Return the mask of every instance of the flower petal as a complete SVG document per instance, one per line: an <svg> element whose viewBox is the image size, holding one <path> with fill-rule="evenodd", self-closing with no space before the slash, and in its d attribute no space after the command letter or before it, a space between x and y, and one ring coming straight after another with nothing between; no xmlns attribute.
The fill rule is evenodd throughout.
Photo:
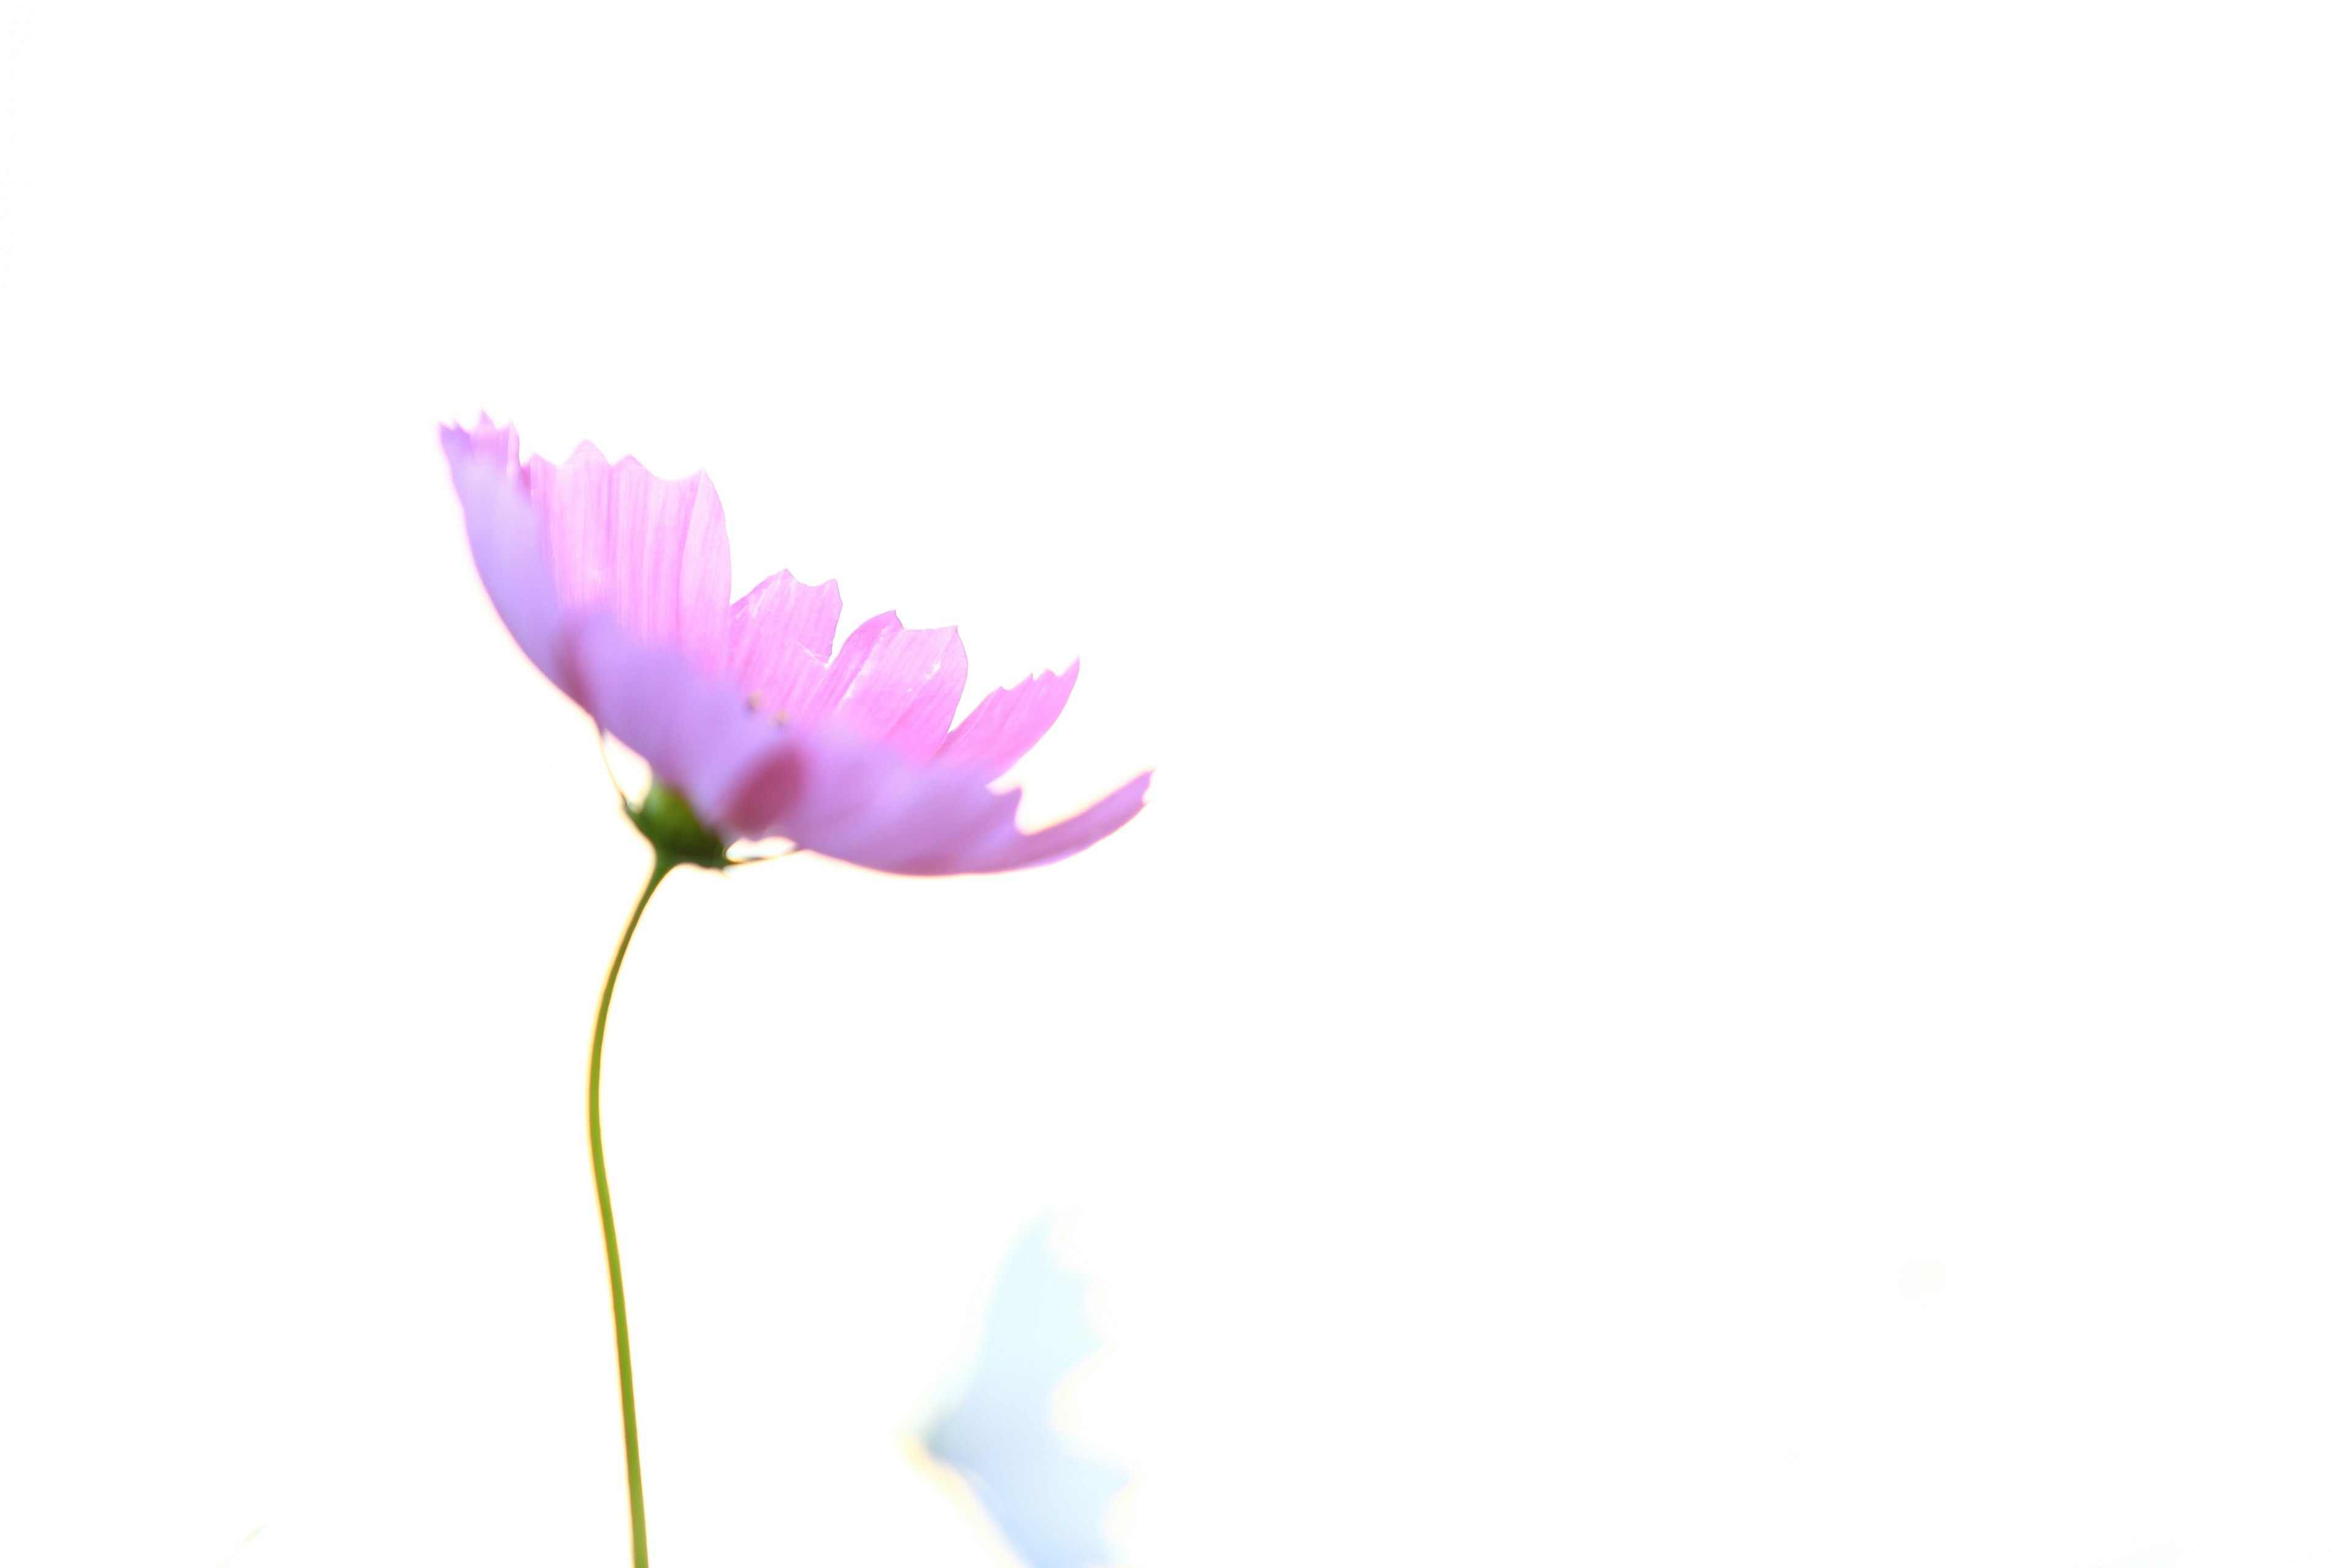
<svg viewBox="0 0 2352 1568"><path fill-rule="evenodd" d="M1002 871L1045 865L1073 856L1105 838L1134 818L1143 809L1153 773L1147 770L1103 798L1073 816L1032 834L1018 834L986 858L973 857L965 868L975 871Z"/></svg>
<svg viewBox="0 0 2352 1568"><path fill-rule="evenodd" d="M1062 1429L1055 1410L1059 1394L1105 1342L1087 1310L1090 1281L1056 1254L1049 1224L1035 1225L1007 1258L985 1317L982 1340L956 1403L935 1421L924 1440L932 1457L961 1472L1022 1560L1032 1568L1089 1568L1115 1561L1104 1531L1110 1503L1131 1479L1121 1467L1093 1454Z"/></svg>
<svg viewBox="0 0 2352 1568"><path fill-rule="evenodd" d="M793 719L835 720L859 735L886 745L915 763L929 761L946 738L967 676L967 659L956 627L908 630L887 611L861 625L849 636L807 709L791 711Z"/></svg>
<svg viewBox="0 0 2352 1568"><path fill-rule="evenodd" d="M485 414L471 432L453 426L440 427L441 441L458 498L478 573L498 613L526 656L560 688L578 699L563 658L559 594L546 548L541 515L520 487L516 459L519 440L512 430L494 426Z"/></svg>
<svg viewBox="0 0 2352 1568"><path fill-rule="evenodd" d="M1057 675L1048 671L992 692L954 729L936 755L940 764L965 767L992 780L1003 775L1035 745L1060 716L1077 678L1079 664L1075 658L1067 670Z"/></svg>
<svg viewBox="0 0 2352 1568"><path fill-rule="evenodd" d="M968 674L967 658L956 627L898 630L882 641L855 678L835 712L840 720L877 739L915 762L929 762L946 739Z"/></svg>
<svg viewBox="0 0 2352 1568"><path fill-rule="evenodd" d="M898 874L929 876L1007 870L1062 858L1106 837L1140 811L1149 773L1066 821L1034 834L1024 834L1014 821L1021 793L991 791L983 776L962 769L913 764L899 752L836 721L793 723L778 732L784 743L735 773L734 793L713 807L747 837L780 836L828 857Z"/></svg>
<svg viewBox="0 0 2352 1568"><path fill-rule="evenodd" d="M562 600L568 609L603 609L642 643L683 648L697 664L715 671L726 668L730 566L723 514L715 490L704 474L677 481L658 479L632 458L609 465L594 446L583 443L562 468L534 457L524 470L526 488L546 514L550 554Z"/></svg>
<svg viewBox="0 0 2352 1568"><path fill-rule="evenodd" d="M738 793L739 779L778 748L783 731L753 712L730 681L709 675L679 649L645 643L601 611L576 613L569 624L572 662L579 679L578 699L600 725L645 760L655 774L683 795L722 839L753 836L724 809Z"/></svg>
<svg viewBox="0 0 2352 1568"><path fill-rule="evenodd" d="M797 582L789 572L778 572L735 603L730 613L730 663L740 685L762 711L782 717L811 711L816 691L824 683L841 611L841 598L836 582L813 586Z"/></svg>

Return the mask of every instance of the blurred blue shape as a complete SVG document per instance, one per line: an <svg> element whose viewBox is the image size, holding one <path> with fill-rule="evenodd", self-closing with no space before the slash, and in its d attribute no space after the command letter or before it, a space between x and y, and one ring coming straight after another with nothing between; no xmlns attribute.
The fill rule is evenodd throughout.
<svg viewBox="0 0 2352 1568"><path fill-rule="evenodd" d="M1103 1534L1107 1508L1129 1478L1120 1468L1078 1453L1052 1420L1055 1394L1104 1342L1087 1315L1087 1279L1061 1259L1052 1245L1050 1221L1039 1221L1021 1238L1006 1259L986 1316L982 1344L961 1398L935 1422L924 1441L931 1456L962 1474L1019 1556L1033 1568L1097 1568L1114 1560Z"/></svg>

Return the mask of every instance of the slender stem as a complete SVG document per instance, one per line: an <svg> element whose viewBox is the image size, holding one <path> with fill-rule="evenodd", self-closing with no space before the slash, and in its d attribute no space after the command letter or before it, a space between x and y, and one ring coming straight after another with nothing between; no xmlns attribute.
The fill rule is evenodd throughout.
<svg viewBox="0 0 2352 1568"><path fill-rule="evenodd" d="M596 1013L588 1074L588 1124L590 1147L608 1268L614 1331L632 1527L633 1568L648 1568L647 1542L631 1359L619 1248L604 1152L601 1122L601 1068L606 1023L618 975L635 930L656 889L677 862L657 854L650 875L635 904L613 956Z"/></svg>

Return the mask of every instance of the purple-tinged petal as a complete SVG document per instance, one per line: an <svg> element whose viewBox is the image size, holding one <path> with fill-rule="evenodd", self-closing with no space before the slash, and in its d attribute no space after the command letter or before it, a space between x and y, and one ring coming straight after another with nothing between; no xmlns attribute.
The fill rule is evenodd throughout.
<svg viewBox="0 0 2352 1568"><path fill-rule="evenodd" d="M824 683L841 611L841 597L835 581L815 587L797 582L789 572L779 572L756 586L733 605L730 614L730 664L741 688L763 712L784 717L812 711L815 693Z"/></svg>
<svg viewBox="0 0 2352 1568"><path fill-rule="evenodd" d="M677 649L644 643L600 611L576 616L571 626L572 661L581 686L579 699L599 725L643 758L655 774L688 798L706 823L725 837L751 836L726 810L742 775L778 747L783 731L751 711L730 681L706 673Z"/></svg>
<svg viewBox="0 0 2352 1568"><path fill-rule="evenodd" d="M644 643L680 647L701 668L720 671L726 665L730 563L723 515L715 489L704 474L676 481L657 479L632 458L609 465L594 447L584 442L561 468L535 457L523 471L529 492L545 511L550 552L560 594L567 610L603 609L625 631Z"/></svg>
<svg viewBox="0 0 2352 1568"><path fill-rule="evenodd" d="M513 431L496 426L484 415L472 431L444 426L439 432L479 576L501 619L530 661L569 695L578 696L565 665L559 594L547 551L541 515L521 487L516 458L518 441Z"/></svg>
<svg viewBox="0 0 2352 1568"><path fill-rule="evenodd" d="M1079 663L1074 659L1068 669L1057 675L1048 671L992 692L955 728L935 757L940 764L966 768L992 780L1002 776L1036 744L1062 713L1077 677Z"/></svg>
<svg viewBox="0 0 2352 1568"><path fill-rule="evenodd" d="M1143 808L1153 773L1147 771L1087 808L1071 816L1032 834L1022 834L989 857L977 858L963 868L975 871L1002 871L1045 865L1066 858L1102 840L1134 818Z"/></svg>
<svg viewBox="0 0 2352 1568"><path fill-rule="evenodd" d="M1064 858L1106 837L1140 810L1148 774L1074 817L1034 835L1023 834L1015 821L1020 792L994 793L981 775L961 769L910 764L899 752L837 723L794 724L778 732L789 742L739 773L737 791L719 809L748 837L779 836L828 857L898 874L931 876L1007 870Z"/></svg>

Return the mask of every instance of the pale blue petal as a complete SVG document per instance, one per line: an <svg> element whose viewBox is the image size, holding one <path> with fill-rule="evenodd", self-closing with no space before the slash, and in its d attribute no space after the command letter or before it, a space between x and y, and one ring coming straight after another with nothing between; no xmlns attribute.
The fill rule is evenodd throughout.
<svg viewBox="0 0 2352 1568"><path fill-rule="evenodd" d="M1086 1313L1088 1280L1055 1255L1048 1224L1041 1222L1024 1237L1007 1258L986 1317L982 1342L963 1395L934 1425L926 1440L932 1456L962 1474L1021 1558L1033 1568L1097 1568L1114 1560L1103 1534L1108 1506L1130 1479L1118 1467L1083 1453L1053 1423L1054 1394L1104 1342Z"/></svg>

